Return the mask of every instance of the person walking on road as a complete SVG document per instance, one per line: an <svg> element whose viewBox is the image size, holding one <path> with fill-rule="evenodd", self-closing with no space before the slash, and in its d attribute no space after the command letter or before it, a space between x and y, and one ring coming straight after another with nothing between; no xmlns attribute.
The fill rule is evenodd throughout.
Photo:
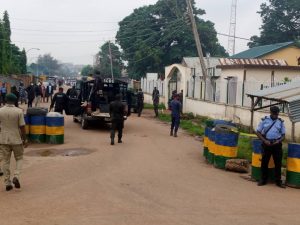
<svg viewBox="0 0 300 225"><path fill-rule="evenodd" d="M21 106L23 103L23 101L26 105L27 101L26 95L27 95L24 85L24 84L22 81L19 86L19 90L20 98Z"/></svg>
<svg viewBox="0 0 300 225"><path fill-rule="evenodd" d="M174 94L174 99L172 100L170 104L171 110L171 119L172 117L171 127L170 136L172 136L177 137L177 133L179 128L180 122L180 118L181 108L182 106L179 100L179 96L177 93L175 96Z"/></svg>
<svg viewBox="0 0 300 225"><path fill-rule="evenodd" d="M109 107L110 115L112 123L111 128L111 145L114 145L115 131L116 130L118 130L118 143L122 143L123 130L124 124L124 116L126 115L125 108L124 104L121 101L121 96L116 94L115 101L111 102Z"/></svg>
<svg viewBox="0 0 300 225"><path fill-rule="evenodd" d="M63 92L63 88L61 86L59 89L59 92L54 95L50 106L50 112L54 106L54 111L59 113L63 114L63 110L66 110L67 105L68 101L68 99L67 95Z"/></svg>
<svg viewBox="0 0 300 225"><path fill-rule="evenodd" d="M42 95L42 90L41 83L40 83L36 85L35 85L34 89L35 95L35 107L39 107L41 101Z"/></svg>
<svg viewBox="0 0 300 225"><path fill-rule="evenodd" d="M30 86L29 85L26 89L28 97L28 108L32 107L32 104L35 98L35 87L33 83L31 83Z"/></svg>
<svg viewBox="0 0 300 225"><path fill-rule="evenodd" d="M21 187L20 182L20 175L22 167L23 158L24 146L26 147L27 143L26 136L24 116L22 110L14 106L15 102L17 98L14 94L7 94L6 99L7 105L0 109L0 157L3 161L3 165L4 181L6 187L6 191L9 191L13 189L12 183L18 189ZM12 151L14 153L14 157L16 161L16 167L12 181L10 175L10 163Z"/></svg>
<svg viewBox="0 0 300 225"><path fill-rule="evenodd" d="M144 107L144 94L141 88L140 88L137 94L137 105L138 117L140 117L143 109Z"/></svg>
<svg viewBox="0 0 300 225"><path fill-rule="evenodd" d="M154 107L155 117L158 117L159 113L158 114L159 101L160 93L159 95L159 90L155 87L152 94L153 105Z"/></svg>
<svg viewBox="0 0 300 225"><path fill-rule="evenodd" d="M52 101L53 91L54 93L54 88L50 82L49 84L46 88L46 100L48 104L49 100L49 96L50 97L50 101Z"/></svg>
<svg viewBox="0 0 300 225"><path fill-rule="evenodd" d="M15 106L18 107L19 107L19 101L20 95L18 91L17 92L17 87L16 86L12 86L11 89L11 93L15 95L17 98L15 102Z"/></svg>
<svg viewBox="0 0 300 225"><path fill-rule="evenodd" d="M272 155L275 165L275 179L277 187L285 188L282 182L281 177L282 158L283 154L282 149L282 141L284 140L286 131L285 128L284 121L278 117L279 113L279 108L276 106L272 106L270 109L271 114L262 119L262 120L258 126L257 131L257 135L262 142L263 142L262 146L263 150L261 166L261 179L258 184L260 186L266 185L268 180L268 167L269 161Z"/></svg>
<svg viewBox="0 0 300 225"><path fill-rule="evenodd" d="M5 98L7 93L6 83L3 83L1 89L0 87L1 101L3 104L4 106L6 102L6 100L5 99L7 98ZM1 106L1 102L0 104Z"/></svg>

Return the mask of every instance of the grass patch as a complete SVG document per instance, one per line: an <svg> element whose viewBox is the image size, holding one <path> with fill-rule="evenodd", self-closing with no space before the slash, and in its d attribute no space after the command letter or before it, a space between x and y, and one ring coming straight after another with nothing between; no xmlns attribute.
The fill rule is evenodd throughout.
<svg viewBox="0 0 300 225"><path fill-rule="evenodd" d="M190 116L190 115L188 116L187 117L185 113L182 118L180 123L180 127L185 130L189 133L193 135L197 135L200 136L204 135L204 127L202 123L203 118L199 119L200 117L198 118L193 116L193 119L186 119L191 117ZM167 122L171 122L171 115L169 114L159 114L159 119L162 121Z"/></svg>
<svg viewBox="0 0 300 225"><path fill-rule="evenodd" d="M144 109L154 109L154 108L153 104L144 103ZM166 108L164 104L162 102L160 105L159 103L158 109L161 110L161 109L165 110Z"/></svg>

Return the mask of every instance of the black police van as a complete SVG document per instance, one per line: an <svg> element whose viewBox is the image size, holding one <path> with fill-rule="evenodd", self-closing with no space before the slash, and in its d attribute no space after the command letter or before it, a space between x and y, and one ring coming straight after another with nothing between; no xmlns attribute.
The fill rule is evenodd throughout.
<svg viewBox="0 0 300 225"><path fill-rule="evenodd" d="M76 80L76 85L77 97L70 97L68 105L68 115L73 115L73 121L81 123L82 129L87 129L89 125L92 121L101 121L107 123L111 122L109 111L109 106L112 101L114 101L117 94L120 94L122 98L122 101L125 105L127 111L127 100L126 96L128 84L122 80L116 79L112 80L111 78L95 77L82 77ZM123 119L127 119L126 117Z"/></svg>

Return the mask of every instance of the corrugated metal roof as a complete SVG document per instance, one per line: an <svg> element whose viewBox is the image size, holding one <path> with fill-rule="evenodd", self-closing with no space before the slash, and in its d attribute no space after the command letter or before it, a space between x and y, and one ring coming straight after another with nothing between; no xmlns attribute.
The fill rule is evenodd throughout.
<svg viewBox="0 0 300 225"><path fill-rule="evenodd" d="M300 100L300 82L291 82L293 83L284 84L279 86L273 87L258 91L246 93L250 96L260 97L271 100L285 102L289 103L295 101Z"/></svg>
<svg viewBox="0 0 300 225"><path fill-rule="evenodd" d="M244 65L250 65L269 66L280 66L280 67L284 66L288 66L287 62L285 60L273 59L240 59L224 58L220 58L219 61L222 67L223 66L227 66Z"/></svg>
<svg viewBox="0 0 300 225"><path fill-rule="evenodd" d="M290 120L293 122L300 122L300 82L294 82L292 83L286 84L270 88L265 89L260 91L251 92L247 93L248 96L261 97L265 99L281 102L284 102L288 103L290 113L289 114Z"/></svg>
<svg viewBox="0 0 300 225"><path fill-rule="evenodd" d="M279 43L268 45L254 47L240 53L234 55L229 58L236 58L234 59L240 58L238 59L249 58L257 58L268 54L281 49L289 46L294 44L294 42L286 42L282 43Z"/></svg>

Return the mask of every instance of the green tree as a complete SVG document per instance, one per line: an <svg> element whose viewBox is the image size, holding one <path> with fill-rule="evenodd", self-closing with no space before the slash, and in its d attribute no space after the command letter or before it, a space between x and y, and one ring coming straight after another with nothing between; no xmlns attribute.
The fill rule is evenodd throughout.
<svg viewBox="0 0 300 225"><path fill-rule="evenodd" d="M109 46L109 42L105 42L100 48L99 57L99 65L96 65L96 67L102 75L111 75L111 66L110 57ZM119 47L112 43L110 43L111 52L112 58L113 71L114 77L120 77L123 68L123 64Z"/></svg>
<svg viewBox="0 0 300 225"><path fill-rule="evenodd" d="M61 75L57 73L59 72L60 65L56 59L49 54L39 55L37 62L39 69L40 73L42 73L48 75Z"/></svg>
<svg viewBox="0 0 300 225"><path fill-rule="evenodd" d="M251 42L247 43L249 47L253 47L261 45L292 41L296 40L300 38L300 5L299 0L268 0L268 3L261 4L259 13L262 18L262 23L260 36L255 36L251 37Z"/></svg>
<svg viewBox="0 0 300 225"><path fill-rule="evenodd" d="M123 19L119 24L119 30L116 36L117 42L123 50L123 56L124 60L128 61L128 72L131 77L138 78L144 76L146 72L163 72L165 66L175 63L179 63L184 56L197 56L197 52L193 35L186 13L186 0L160 0L154 5L150 5L135 9L133 13ZM195 2L193 1L193 5L197 26L200 32L200 36L202 43L203 53L209 53L213 56L227 56L226 51L218 42L216 31L212 22L203 20L200 17L205 14L205 11L195 7Z"/></svg>
<svg viewBox="0 0 300 225"><path fill-rule="evenodd" d="M81 75L83 76L87 76L91 74L93 74L94 70L92 66L91 65L87 65L83 67L81 71Z"/></svg>

